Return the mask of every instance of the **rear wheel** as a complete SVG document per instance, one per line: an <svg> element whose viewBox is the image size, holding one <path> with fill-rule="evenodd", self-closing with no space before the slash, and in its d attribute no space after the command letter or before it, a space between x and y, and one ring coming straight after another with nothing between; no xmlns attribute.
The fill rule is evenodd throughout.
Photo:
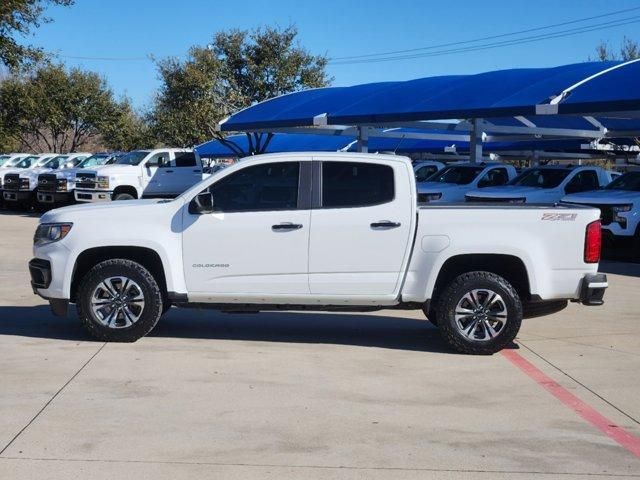
<svg viewBox="0 0 640 480"><path fill-rule="evenodd" d="M451 348L462 353L486 355L496 353L513 342L520 328L523 314L521 301L514 287L501 276L488 272L477 271L463 274L454 279L442 292L437 301L435 310L437 324L443 338Z"/></svg>
<svg viewBox="0 0 640 480"><path fill-rule="evenodd" d="M149 333L156 325L162 313L163 307L163 294L156 281L149 271L138 263L124 259L115 259L102 262L93 267L81 281L76 301L79 319L91 335L98 340L120 342L133 342Z"/></svg>

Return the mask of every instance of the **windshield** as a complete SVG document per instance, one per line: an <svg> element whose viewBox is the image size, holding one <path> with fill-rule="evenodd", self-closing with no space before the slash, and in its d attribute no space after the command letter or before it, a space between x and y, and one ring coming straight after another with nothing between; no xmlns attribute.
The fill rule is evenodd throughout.
<svg viewBox="0 0 640 480"><path fill-rule="evenodd" d="M465 185L470 183L484 170L484 166L453 166L449 167L446 167L427 179L428 182L448 183L452 184Z"/></svg>
<svg viewBox="0 0 640 480"><path fill-rule="evenodd" d="M605 187L605 189L610 190L615 190L636 191L640 192L640 171L638 172L629 172L615 179L615 180Z"/></svg>
<svg viewBox="0 0 640 480"><path fill-rule="evenodd" d="M52 169L57 169L64 165L66 159L67 161L68 157L69 156L58 156L50 159L42 164L41 166L45 168Z"/></svg>
<svg viewBox="0 0 640 480"><path fill-rule="evenodd" d="M8 161L7 160L11 157L8 155L0 155L0 166L1 166Z"/></svg>
<svg viewBox="0 0 640 480"><path fill-rule="evenodd" d="M534 168L525 171L510 182L509 185L528 187L545 188L554 188L560 185L565 178L571 173L571 169L541 168Z"/></svg>
<svg viewBox="0 0 640 480"><path fill-rule="evenodd" d="M24 158L15 165L16 168L24 169L29 168L34 165L37 161L39 157L37 156L29 156Z"/></svg>
<svg viewBox="0 0 640 480"><path fill-rule="evenodd" d="M113 164L118 165L129 165L133 166L141 164L139 163L150 153L147 151L133 151L117 159Z"/></svg>
<svg viewBox="0 0 640 480"><path fill-rule="evenodd" d="M87 158L78 164L78 168L92 167L93 166L104 165L110 157L109 155L94 155Z"/></svg>

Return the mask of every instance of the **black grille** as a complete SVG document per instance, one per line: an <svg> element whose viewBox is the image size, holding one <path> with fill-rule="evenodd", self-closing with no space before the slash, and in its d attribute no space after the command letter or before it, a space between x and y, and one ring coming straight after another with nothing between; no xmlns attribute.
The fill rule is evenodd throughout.
<svg viewBox="0 0 640 480"><path fill-rule="evenodd" d="M96 175L92 173L80 173L76 175L76 189L95 189L96 185Z"/></svg>
<svg viewBox="0 0 640 480"><path fill-rule="evenodd" d="M6 174L4 180L4 189L7 190L19 190L20 185L20 181L19 174Z"/></svg>
<svg viewBox="0 0 640 480"><path fill-rule="evenodd" d="M57 179L56 175L52 174L43 174L38 176L38 191L45 192L55 192L57 184Z"/></svg>
<svg viewBox="0 0 640 480"><path fill-rule="evenodd" d="M608 225L613 222L614 214L612 205L607 205L589 204L589 206L600 209L601 215L601 219L602 225Z"/></svg>

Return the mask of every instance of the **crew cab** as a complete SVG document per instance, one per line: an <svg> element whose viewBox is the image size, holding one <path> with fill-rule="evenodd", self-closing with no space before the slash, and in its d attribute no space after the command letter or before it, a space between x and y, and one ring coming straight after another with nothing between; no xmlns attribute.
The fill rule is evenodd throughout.
<svg viewBox="0 0 640 480"><path fill-rule="evenodd" d="M76 174L76 182L75 199L80 202L100 202L114 200L124 200L139 199L145 197L159 198L164 197L175 197L203 179L203 170L201 160L197 152L191 149L158 149L154 150L139 150L133 151L119 158L112 164L99 170L93 169L87 169L79 170Z"/></svg>
<svg viewBox="0 0 640 480"><path fill-rule="evenodd" d="M611 173L599 167L595 166L548 165L526 169L507 185L468 192L465 197L467 201L480 202L535 203L552 203L559 202L565 195L573 193L596 190L605 186L612 181Z"/></svg>
<svg viewBox="0 0 640 480"><path fill-rule="evenodd" d="M112 153L96 153L86 158L72 168L61 169L38 175L37 192L37 202L42 206L47 206L73 203L74 199L75 182L77 170L91 168L98 169L102 166L115 162L124 153L116 152Z"/></svg>
<svg viewBox="0 0 640 480"><path fill-rule="evenodd" d="M417 183L425 182L430 177L440 170L442 170L445 166L445 164L441 162L426 160L421 160L413 163L413 168L416 180Z"/></svg>
<svg viewBox="0 0 640 480"><path fill-rule="evenodd" d="M603 189L599 190L573 194L563 197L561 201L576 204L587 205L600 209L604 238L608 244L631 247L635 258L640 261L640 171L632 171L620 176Z"/></svg>
<svg viewBox="0 0 640 480"><path fill-rule="evenodd" d="M13 170L5 174L4 179L4 184L3 197L5 204L17 207L30 208L35 204L38 184L38 176L42 173L64 168L71 168L91 155L90 153L73 153L34 160L33 164L26 168Z"/></svg>
<svg viewBox="0 0 640 480"><path fill-rule="evenodd" d="M435 202L464 202L466 193L472 190L486 188L505 184L516 176L516 171L513 166L500 163L457 163L446 167L430 177L426 181L417 183L419 204Z"/></svg>
<svg viewBox="0 0 640 480"><path fill-rule="evenodd" d="M410 160L401 156L346 153L297 153L260 155L245 159L196 184L174 200L140 200L67 207L50 211L41 217L34 239L34 257L29 264L34 292L49 301L55 314L66 315L68 303L75 303L80 321L94 337L106 341L134 341L148 333L172 304L181 307L211 308L229 312L253 312L275 310L371 311L385 308L422 310L452 348L465 353L491 354L510 344L518 332L524 312L533 306L566 305L567 300L600 306L607 284L606 275L598 273L601 233L598 209L586 207L552 206L488 206L436 204L418 208L416 185Z"/></svg>

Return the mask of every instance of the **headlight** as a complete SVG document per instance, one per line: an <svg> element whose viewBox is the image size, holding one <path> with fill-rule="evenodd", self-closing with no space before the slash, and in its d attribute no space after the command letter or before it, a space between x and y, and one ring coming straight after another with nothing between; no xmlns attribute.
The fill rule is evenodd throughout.
<svg viewBox="0 0 640 480"><path fill-rule="evenodd" d="M442 196L442 193L428 193L424 194L418 194L418 202L421 203L426 203L439 200Z"/></svg>
<svg viewBox="0 0 640 480"><path fill-rule="evenodd" d="M57 191L64 192L68 191L67 190L67 179L57 179Z"/></svg>
<svg viewBox="0 0 640 480"><path fill-rule="evenodd" d="M109 177L107 176L98 176L96 179L96 187L99 189L105 189L105 190L109 189Z"/></svg>
<svg viewBox="0 0 640 480"><path fill-rule="evenodd" d="M22 190L29 190L30 186L30 182L29 178L20 178L20 183L19 181L20 187L18 187Z"/></svg>
<svg viewBox="0 0 640 480"><path fill-rule="evenodd" d="M619 223L621 227L626 228L627 222L627 218L619 215L619 214L631 211L634 205L628 204L623 205L616 205L612 207L613 215L613 221Z"/></svg>
<svg viewBox="0 0 640 480"><path fill-rule="evenodd" d="M43 245L55 242L65 238L72 228L73 223L53 223L49 224L40 224L37 228L34 237L34 245Z"/></svg>

